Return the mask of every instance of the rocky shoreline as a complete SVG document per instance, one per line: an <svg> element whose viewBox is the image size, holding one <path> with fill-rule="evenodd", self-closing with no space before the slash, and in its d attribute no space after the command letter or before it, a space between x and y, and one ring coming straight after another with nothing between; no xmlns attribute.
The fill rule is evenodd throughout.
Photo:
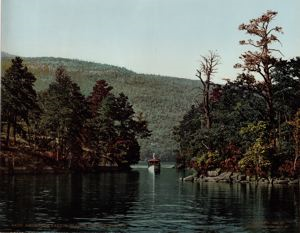
<svg viewBox="0 0 300 233"><path fill-rule="evenodd" d="M179 180L185 182L196 182L200 183L205 182L226 183L243 183L241 184L247 183L266 184L275 185L279 184L284 185L300 185L300 179L298 178L274 178L270 177L266 178L261 177L249 176L243 174L239 172L224 172L220 173L217 171L209 171L207 175L207 176L202 175L198 176L196 174L185 177L180 178Z"/></svg>

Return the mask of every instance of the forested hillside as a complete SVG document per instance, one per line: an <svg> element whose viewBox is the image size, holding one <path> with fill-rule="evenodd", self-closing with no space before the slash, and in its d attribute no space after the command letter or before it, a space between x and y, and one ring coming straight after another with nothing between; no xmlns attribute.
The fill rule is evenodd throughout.
<svg viewBox="0 0 300 233"><path fill-rule="evenodd" d="M158 154L165 160L174 160L175 155L173 151L177 149L175 141L173 140L172 129L177 122L181 120L183 115L190 107L191 103L195 102L196 98L199 98L199 82L192 80L145 74L138 74L125 68L104 64L69 59L46 57L37 58L24 58L24 63L28 68L37 78L35 85L37 91L45 90L54 79L55 75L55 70L62 64L69 73L72 79L78 84L85 95L89 95L96 81L102 79L107 81L114 88L112 92L116 94L122 92L129 97L129 101L132 103L136 113L143 112L144 116L149 123L149 128L152 132L152 136L148 139L140 140L142 158L150 157L154 151ZM2 53L2 74L9 67L12 56L6 53Z"/></svg>

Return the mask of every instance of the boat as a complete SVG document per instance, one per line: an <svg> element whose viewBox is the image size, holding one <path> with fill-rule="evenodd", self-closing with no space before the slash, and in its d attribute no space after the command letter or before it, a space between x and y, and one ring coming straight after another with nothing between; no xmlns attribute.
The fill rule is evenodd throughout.
<svg viewBox="0 0 300 233"><path fill-rule="evenodd" d="M156 158L155 155L156 154L153 154L153 158L148 160L147 163L148 161L148 170L153 173L160 173L160 159Z"/></svg>

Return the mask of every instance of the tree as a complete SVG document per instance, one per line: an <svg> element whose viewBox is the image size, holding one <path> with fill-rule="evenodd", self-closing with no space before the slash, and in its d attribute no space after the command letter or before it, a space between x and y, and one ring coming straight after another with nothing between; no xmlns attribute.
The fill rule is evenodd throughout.
<svg viewBox="0 0 300 233"><path fill-rule="evenodd" d="M49 87L44 94L43 100L41 102L44 110L41 121L45 130L47 135L51 136L56 146L57 160L64 156L68 158L69 162L69 167L79 165L71 162L76 162L82 154L82 131L84 123L89 116L88 106L84 96L81 94L79 86L71 80L71 78L63 67L59 67L56 71L56 81L49 85Z"/></svg>
<svg viewBox="0 0 300 233"><path fill-rule="evenodd" d="M1 80L1 88L2 110L1 116L3 121L4 119L7 123L6 144L9 147L10 129L12 125L13 131L14 141L16 144L16 133L19 132L24 131L20 120L24 121L27 125L29 124L28 117L29 113L34 110L39 112L39 108L37 104L37 96L36 92L33 87L36 79L32 73L28 71L27 67L22 64L23 60L19 57L15 57L12 61L12 65L6 70L4 76Z"/></svg>
<svg viewBox="0 0 300 233"><path fill-rule="evenodd" d="M267 175L268 170L271 166L271 162L268 158L269 146L265 138L266 128L266 124L267 123L260 121L256 123L249 123L247 126L240 129L240 135L246 138L247 141L250 142L248 148L244 154L244 157L239 161L239 165L242 170L247 170L247 169L251 172L255 172L256 175Z"/></svg>
<svg viewBox="0 0 300 233"><path fill-rule="evenodd" d="M278 120L288 121L290 117L294 115L300 107L300 100L299 102L300 96L300 57L295 58L288 61L284 60L277 61L275 69L271 72L274 80L273 90L274 88L274 106L276 110L277 114L281 114Z"/></svg>
<svg viewBox="0 0 300 233"><path fill-rule="evenodd" d="M220 57L216 52L210 51L208 52L210 53L206 56L202 56L202 60L200 63L200 68L197 72L196 76L200 79L202 85L201 89L203 98L202 104L205 115L206 128L208 129L211 128L212 121L211 117L210 100L210 90L212 82L212 78L213 76L217 71L217 67L220 63Z"/></svg>
<svg viewBox="0 0 300 233"><path fill-rule="evenodd" d="M300 110L299 108L293 120L288 122L293 128L293 132L294 150L294 156L293 167L294 171L296 170L296 166L298 159L300 156Z"/></svg>
<svg viewBox="0 0 300 233"><path fill-rule="evenodd" d="M257 38L257 40L255 41L251 39L245 40L241 40L240 43L242 45L248 45L255 49L252 51L248 51L242 54L240 58L243 62L243 64L236 64L234 68L241 68L249 74L252 73L259 74L263 81L252 81L255 86L258 94L264 99L266 104L268 121L268 125L270 132L269 138L272 143L274 150L276 147L275 133L274 131L275 123L275 119L273 88L273 77L271 74L278 60L272 53L277 52L281 53L278 49L272 48L271 45L275 42L280 42L276 35L273 33L282 33L282 28L278 26L272 27L270 25L271 21L277 16L277 12L273 11L268 11L261 16L255 19L250 20L249 24L244 24L244 23L239 26L239 30L245 31L248 34ZM248 78L250 76L244 75Z"/></svg>
<svg viewBox="0 0 300 233"><path fill-rule="evenodd" d="M110 93L113 88L114 87L109 86L107 82L104 80L98 80L94 86L91 94L88 98L87 100L91 111L93 116L97 114L96 113L102 102L105 97Z"/></svg>
<svg viewBox="0 0 300 233"><path fill-rule="evenodd" d="M141 114L136 116L132 106L129 102L127 96L122 93L117 97L109 92L113 89L104 81L98 81L95 85L91 94L88 98L90 108L93 113L87 124L87 128L89 141L88 143L92 150L98 159L102 157L109 158L121 167L125 167L131 164L138 162L140 157L139 151L140 149L137 139L140 138L145 138L151 135L146 122Z"/></svg>

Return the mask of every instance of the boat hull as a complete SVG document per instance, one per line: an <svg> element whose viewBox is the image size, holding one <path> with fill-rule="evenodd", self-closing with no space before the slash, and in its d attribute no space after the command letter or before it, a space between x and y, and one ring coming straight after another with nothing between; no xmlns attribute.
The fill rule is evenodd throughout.
<svg viewBox="0 0 300 233"><path fill-rule="evenodd" d="M149 172L157 174L160 173L160 165L149 165L148 170Z"/></svg>
<svg viewBox="0 0 300 233"><path fill-rule="evenodd" d="M149 159L148 162L148 167L149 171L153 172L154 173L160 173L160 159L156 159L154 156L153 159Z"/></svg>

